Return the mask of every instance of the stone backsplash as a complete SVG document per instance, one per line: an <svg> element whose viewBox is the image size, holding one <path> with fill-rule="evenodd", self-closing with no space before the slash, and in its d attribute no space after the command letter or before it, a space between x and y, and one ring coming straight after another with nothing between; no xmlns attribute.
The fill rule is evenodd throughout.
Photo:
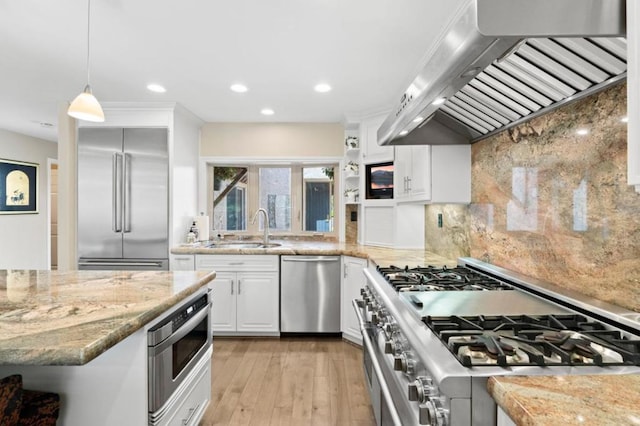
<svg viewBox="0 0 640 426"><path fill-rule="evenodd" d="M640 195L626 184L626 125L621 120L626 114L626 84L622 83L472 145L472 202L470 206L436 205L426 207L426 249L445 256L472 256L635 311L640 312ZM437 228L437 216L443 214L443 228Z"/></svg>
<svg viewBox="0 0 640 426"><path fill-rule="evenodd" d="M346 204L345 207L345 243L355 244L357 243L358 229L358 206L354 204Z"/></svg>

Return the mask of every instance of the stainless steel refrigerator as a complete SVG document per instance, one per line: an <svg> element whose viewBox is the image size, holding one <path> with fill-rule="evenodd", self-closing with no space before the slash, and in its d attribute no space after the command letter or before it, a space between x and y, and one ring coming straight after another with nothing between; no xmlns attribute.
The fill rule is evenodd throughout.
<svg viewBox="0 0 640 426"><path fill-rule="evenodd" d="M78 269L149 270L168 270L168 191L169 175L168 152L168 130L159 128L80 128L78 136Z"/></svg>

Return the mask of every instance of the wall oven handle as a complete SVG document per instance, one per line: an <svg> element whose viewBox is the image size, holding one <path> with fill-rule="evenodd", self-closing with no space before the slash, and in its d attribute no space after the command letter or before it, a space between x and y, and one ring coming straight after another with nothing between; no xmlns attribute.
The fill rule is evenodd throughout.
<svg viewBox="0 0 640 426"><path fill-rule="evenodd" d="M369 353L373 368L378 379L380 387L390 412L394 425L402 426L402 422L392 399L390 391L386 382L384 379L383 373L376 355L373 349L373 344L367 332L365 322L359 307L358 299L352 300L352 305L355 311L359 324L363 340L364 346Z"/></svg>
<svg viewBox="0 0 640 426"><path fill-rule="evenodd" d="M162 342L148 348L150 356L154 356L162 352L186 335L209 314L211 307L211 303L208 303L206 307L203 308L177 330Z"/></svg>

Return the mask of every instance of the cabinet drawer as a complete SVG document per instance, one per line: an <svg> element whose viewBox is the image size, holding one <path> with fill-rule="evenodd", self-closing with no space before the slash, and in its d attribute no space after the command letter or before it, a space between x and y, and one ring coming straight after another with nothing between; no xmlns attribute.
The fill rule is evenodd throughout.
<svg viewBox="0 0 640 426"><path fill-rule="evenodd" d="M190 254L186 254L184 255L171 255L170 262L170 268L172 271L189 270L195 270L195 256Z"/></svg>
<svg viewBox="0 0 640 426"><path fill-rule="evenodd" d="M238 272L251 271L272 271L277 272L279 267L279 256L275 255L196 255L196 270L205 270L228 271Z"/></svg>

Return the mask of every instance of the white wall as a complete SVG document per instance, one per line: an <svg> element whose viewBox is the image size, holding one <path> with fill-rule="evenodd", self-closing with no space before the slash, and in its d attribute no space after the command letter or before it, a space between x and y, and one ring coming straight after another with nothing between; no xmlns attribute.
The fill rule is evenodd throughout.
<svg viewBox="0 0 640 426"><path fill-rule="evenodd" d="M47 158L57 158L57 147L56 143L27 136L0 129L0 158L12 160L39 164L38 175L37 214L22 214L0 215L0 269L49 269L48 261L49 257L47 240L49 231L48 218L49 201L47 197L48 183Z"/></svg>
<svg viewBox="0 0 640 426"><path fill-rule="evenodd" d="M170 233L172 234L171 245L176 245L185 241L187 232L193 220L193 216L197 215L198 195L198 169L200 132L201 120L187 110L178 106L174 113L174 134L171 140L173 145L171 149L171 175L170 202L172 206L172 216Z"/></svg>

